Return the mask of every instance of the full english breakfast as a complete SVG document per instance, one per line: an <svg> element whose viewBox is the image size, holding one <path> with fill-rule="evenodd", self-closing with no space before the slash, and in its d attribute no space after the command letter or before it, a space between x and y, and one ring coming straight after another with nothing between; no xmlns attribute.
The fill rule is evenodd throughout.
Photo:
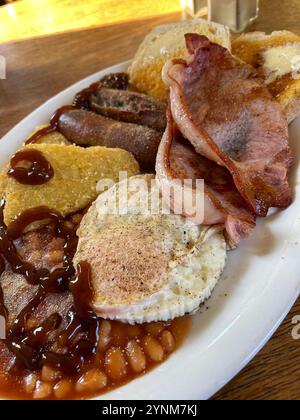
<svg viewBox="0 0 300 420"><path fill-rule="evenodd" d="M192 316L211 295L222 275L229 253L255 229L257 218L266 218L271 208L286 209L294 200L288 177L294 160L289 144L288 124L300 114L298 83L300 68L295 57L300 55L300 41L296 35L286 32L271 34L245 34L231 42L230 31L224 26L202 20L195 20L158 27L145 38L127 72L110 74L76 94L72 104L63 104L47 125L37 128L0 172L0 314L6 320L6 338L0 341L0 394L12 398L35 399L67 399L90 398L118 387L147 372L168 358L182 343L188 333ZM194 203L200 201L204 212L194 215ZM189 199L185 194L185 180L191 180ZM277 63L283 55L285 60L281 66ZM197 180L203 180L201 190Z"/></svg>

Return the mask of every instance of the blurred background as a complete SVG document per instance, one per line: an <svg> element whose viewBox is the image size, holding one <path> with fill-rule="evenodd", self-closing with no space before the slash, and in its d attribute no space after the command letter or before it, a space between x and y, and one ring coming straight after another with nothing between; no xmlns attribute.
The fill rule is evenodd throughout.
<svg viewBox="0 0 300 420"><path fill-rule="evenodd" d="M148 0L27 0L0 0L0 43L21 40L71 31L87 29L149 18L153 18L169 14L183 12L183 17L194 16L201 17L208 14L209 19L227 25L234 31L241 31L245 29L249 22L253 21L257 16L259 0L158 0L154 1Z"/></svg>
<svg viewBox="0 0 300 420"><path fill-rule="evenodd" d="M185 0L161 0L157 1L141 0L36 0L0 0L0 43L59 33L69 31L96 27L163 15L181 11Z"/></svg>

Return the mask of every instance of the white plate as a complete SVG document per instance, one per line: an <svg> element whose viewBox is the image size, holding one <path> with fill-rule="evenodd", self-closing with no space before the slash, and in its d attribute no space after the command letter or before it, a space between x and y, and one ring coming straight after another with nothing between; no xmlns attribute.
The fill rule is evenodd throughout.
<svg viewBox="0 0 300 420"><path fill-rule="evenodd" d="M192 330L182 347L168 360L150 373L114 391L104 395L101 399L208 399L240 371L255 355L272 335L285 317L299 295L300 289L300 270L299 266L300 244L300 197L299 193L300 121L298 120L290 129L291 141L296 157L294 169L291 179L295 192L295 201L285 212L274 212L267 219L258 221L258 225L253 235L242 243L238 250L230 253L226 270L212 298L207 302L208 309L194 317ZM51 99L27 117L9 132L0 142L0 166L4 165L11 156L36 126L47 123L51 115L60 107L71 102L75 94L108 73L126 71L128 62L104 70L81 81Z"/></svg>

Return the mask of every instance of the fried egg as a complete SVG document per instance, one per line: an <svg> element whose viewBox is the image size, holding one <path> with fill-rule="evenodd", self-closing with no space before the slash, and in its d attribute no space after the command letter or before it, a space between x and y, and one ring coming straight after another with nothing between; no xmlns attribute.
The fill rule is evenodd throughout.
<svg viewBox="0 0 300 420"><path fill-rule="evenodd" d="M196 311L201 303L209 298L223 271L226 260L226 243L221 228L204 228L181 216L169 213L163 203L153 175L133 176L115 185L101 194L84 217L78 230L79 242L74 261L75 265L82 261L87 261L91 265L94 294L92 305L95 312L103 318L125 322L130 324L158 321L167 321Z"/></svg>

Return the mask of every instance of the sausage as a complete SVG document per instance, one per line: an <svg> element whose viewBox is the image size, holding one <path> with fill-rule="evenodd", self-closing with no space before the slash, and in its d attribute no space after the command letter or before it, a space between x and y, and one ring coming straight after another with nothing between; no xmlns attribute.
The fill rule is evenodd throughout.
<svg viewBox="0 0 300 420"><path fill-rule="evenodd" d="M58 129L69 141L82 146L102 146L114 148L121 148L131 152L140 164L143 169L153 169L155 164L156 156L162 133L147 127L131 123L121 122L87 111L78 109L74 109L64 113L60 116L58 124Z"/></svg>
<svg viewBox="0 0 300 420"><path fill-rule="evenodd" d="M140 125L144 125L162 132L166 129L166 105L144 94L129 91L110 89L103 87L101 87L92 93L89 102L90 109L102 115L121 121L133 123Z"/></svg>

